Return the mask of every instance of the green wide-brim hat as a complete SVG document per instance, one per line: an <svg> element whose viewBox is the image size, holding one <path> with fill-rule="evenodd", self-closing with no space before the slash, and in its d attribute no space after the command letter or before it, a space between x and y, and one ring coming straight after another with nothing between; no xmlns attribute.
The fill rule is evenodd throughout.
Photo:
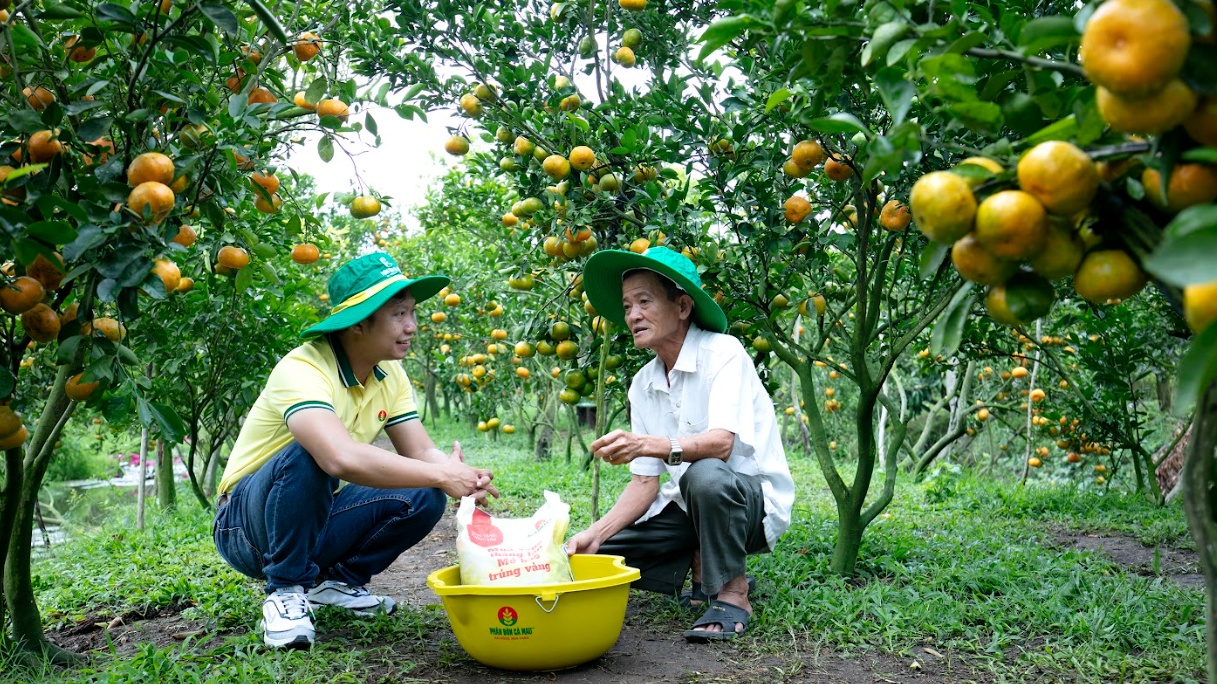
<svg viewBox="0 0 1217 684"><path fill-rule="evenodd" d="M384 252L374 252L355 259L343 265L330 279L328 286L330 301L335 303L327 318L303 331L301 337L308 338L324 333L345 329L363 321L396 294L408 288L418 303L433 296L450 283L450 279L443 275L430 275L412 279L405 276L392 256Z"/></svg>
<svg viewBox="0 0 1217 684"><path fill-rule="evenodd" d="M702 287L700 276L693 261L680 253L667 247L652 247L641 253L619 250L606 250L597 252L588 259L583 274L583 287L591 304L600 315L619 326L626 327L622 299L622 275L635 269L651 270L670 279L694 300L693 320L703 329L721 333L727 330L727 318L722 309Z"/></svg>

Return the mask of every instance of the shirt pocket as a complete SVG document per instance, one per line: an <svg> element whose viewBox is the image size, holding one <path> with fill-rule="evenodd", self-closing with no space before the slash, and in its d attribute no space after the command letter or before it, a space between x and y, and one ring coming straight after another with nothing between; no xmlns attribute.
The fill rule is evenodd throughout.
<svg viewBox="0 0 1217 684"><path fill-rule="evenodd" d="M709 416L708 407L704 401L686 402L681 412L678 424L678 435L686 435L700 434L707 431Z"/></svg>

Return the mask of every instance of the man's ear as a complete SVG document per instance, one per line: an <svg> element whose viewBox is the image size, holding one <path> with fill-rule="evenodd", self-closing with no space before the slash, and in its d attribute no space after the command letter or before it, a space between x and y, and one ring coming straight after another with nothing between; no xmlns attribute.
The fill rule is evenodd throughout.
<svg viewBox="0 0 1217 684"><path fill-rule="evenodd" d="M685 320L690 319L694 308L694 302L691 296L686 293L682 293L679 299L679 308L681 320Z"/></svg>

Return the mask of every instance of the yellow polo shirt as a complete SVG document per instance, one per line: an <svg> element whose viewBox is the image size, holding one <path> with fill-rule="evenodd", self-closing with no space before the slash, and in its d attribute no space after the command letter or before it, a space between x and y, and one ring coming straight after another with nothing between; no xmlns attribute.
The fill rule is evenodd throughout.
<svg viewBox="0 0 1217 684"><path fill-rule="evenodd" d="M233 448L219 486L219 493L229 493L241 478L254 472L294 440L287 427L287 418L302 409L321 408L336 413L352 438L358 442L371 443L385 427L417 419L418 415L410 380L400 362L374 366L367 385L360 384L353 374L348 358L336 342L323 335L294 349L276 364L263 390L248 414Z"/></svg>

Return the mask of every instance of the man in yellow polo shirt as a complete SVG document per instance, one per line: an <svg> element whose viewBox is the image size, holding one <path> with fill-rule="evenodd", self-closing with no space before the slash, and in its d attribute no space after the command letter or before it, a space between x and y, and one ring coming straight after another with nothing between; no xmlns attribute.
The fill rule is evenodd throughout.
<svg viewBox="0 0 1217 684"><path fill-rule="evenodd" d="M444 512L447 497L498 495L491 472L466 465L458 442L450 455L437 448L419 420L410 381L401 363L417 330L415 305L442 290L450 279L439 275L407 279L389 254L376 252L342 265L327 287L335 305L328 318L301 333L308 340L280 360L245 420L221 480L213 536L221 557L241 574L266 581L262 628L264 642L272 647L309 648L315 637L311 608L324 604L364 614L394 610L393 598L370 594L363 585L430 532ZM383 429L397 454L371 444Z"/></svg>

